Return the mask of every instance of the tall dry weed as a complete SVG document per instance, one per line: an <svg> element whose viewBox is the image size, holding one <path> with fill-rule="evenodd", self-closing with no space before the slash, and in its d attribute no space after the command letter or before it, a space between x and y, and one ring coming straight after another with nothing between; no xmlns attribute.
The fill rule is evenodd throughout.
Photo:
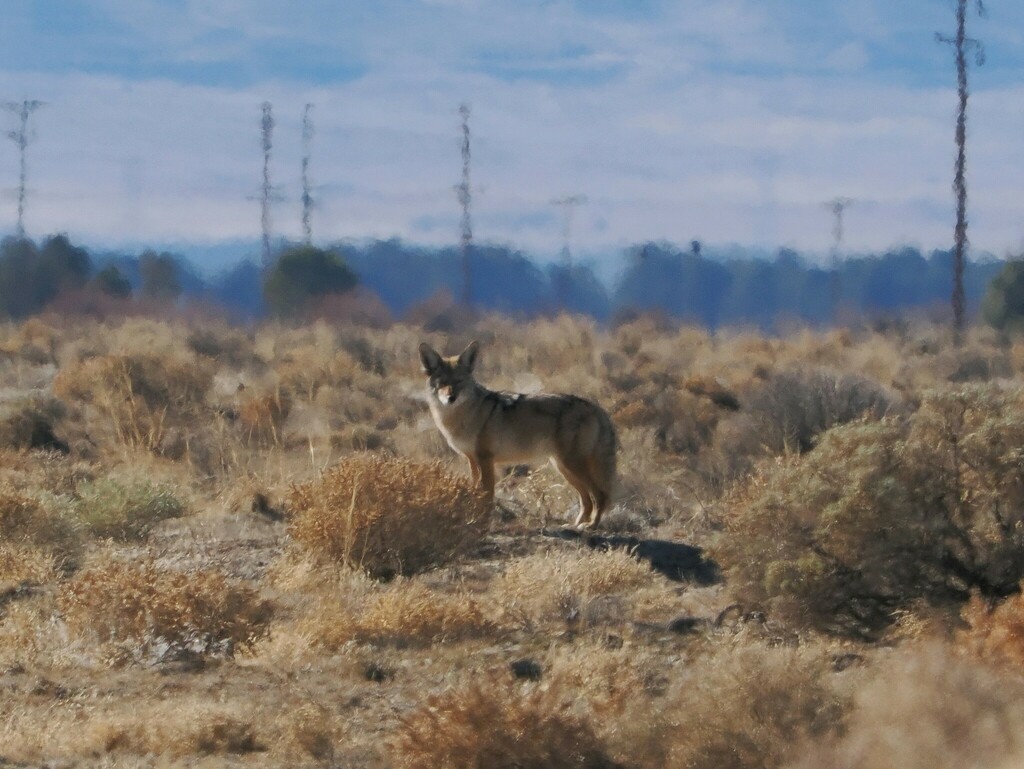
<svg viewBox="0 0 1024 769"><path fill-rule="evenodd" d="M193 356L164 357L151 353L101 355L63 367L54 381L54 393L64 401L85 403L95 409L113 431L118 441L127 446L156 451L160 449L170 429L190 423L203 424L202 407L205 394L213 380L213 368L209 360Z"/></svg>

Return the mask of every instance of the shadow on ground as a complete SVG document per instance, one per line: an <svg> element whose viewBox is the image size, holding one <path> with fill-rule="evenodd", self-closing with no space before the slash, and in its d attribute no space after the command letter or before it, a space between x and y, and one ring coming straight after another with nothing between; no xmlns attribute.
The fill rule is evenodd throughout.
<svg viewBox="0 0 1024 769"><path fill-rule="evenodd" d="M693 582L702 585L712 585L721 581L720 569L715 562L704 557L702 548L666 540L648 539L618 535L602 535L570 529L543 529L541 535L567 541L573 541L597 550L624 549L635 557L650 563L651 567L671 580Z"/></svg>

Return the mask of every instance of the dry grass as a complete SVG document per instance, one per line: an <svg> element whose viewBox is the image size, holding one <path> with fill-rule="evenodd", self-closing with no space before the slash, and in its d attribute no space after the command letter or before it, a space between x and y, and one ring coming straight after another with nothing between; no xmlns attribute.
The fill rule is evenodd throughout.
<svg viewBox="0 0 1024 769"><path fill-rule="evenodd" d="M67 514L67 500L48 494L34 494L17 488L10 481L0 481L0 535L5 543L36 546L49 552L59 559L68 560L77 555L81 546L77 533Z"/></svg>
<svg viewBox="0 0 1024 769"><path fill-rule="evenodd" d="M668 695L662 728L670 728L671 736L666 737L668 766L692 769L772 769L801 754L807 743L839 732L846 705L830 684L828 667L819 651L812 649L773 648L754 644L724 649L697 662L676 682Z"/></svg>
<svg viewBox="0 0 1024 769"><path fill-rule="evenodd" d="M297 542L310 550L379 578L389 578L397 574L411 574L443 564L477 544L489 527L489 505L468 481L451 476L438 464L423 464L372 454L356 454L344 459L318 479L293 487L287 504L292 513L290 532Z"/></svg>
<svg viewBox="0 0 1024 769"><path fill-rule="evenodd" d="M72 632L87 641L97 642L105 659L114 663L156 658L173 658L184 653L233 655L235 651L248 649L267 634L274 608L250 587L231 581L215 571L176 572L162 567L152 560L125 561L108 557L88 566L62 587L59 599L60 610Z"/></svg>
<svg viewBox="0 0 1024 769"><path fill-rule="evenodd" d="M371 590L359 600L349 600L341 604L329 599L318 603L298 624L297 633L308 638L314 646L335 651L350 642L407 647L422 646L496 634L500 627L488 615L480 601L462 591L449 594L433 590L415 581L399 579L382 590Z"/></svg>
<svg viewBox="0 0 1024 769"><path fill-rule="evenodd" d="M479 769L609 769L618 766L608 755L590 722L573 713L564 692L516 687L503 680L481 680L429 698L424 705L403 717L400 729L392 744L391 756L395 766L405 769L434 769L445 766Z"/></svg>
<svg viewBox="0 0 1024 769"><path fill-rule="evenodd" d="M420 311L432 330L377 319L239 329L195 315L118 321L46 319L0 326L0 757L30 766L621 766L636 769L805 766L1010 766L1021 762L1020 599L1016 597L1021 546L1024 345L975 329L957 350L947 329L924 323L890 323L828 331L794 328L775 338L742 329L705 330L642 316L609 328L566 315L529 322L460 313L439 302ZM548 467L503 476L493 521L427 413L416 348L460 349L474 337L484 343L480 379L497 388L570 392L607 404L619 426L622 501L607 525L639 537L714 546L728 582L709 587L670 582L627 553L582 550L538 533L575 504L573 490ZM173 496L191 514L158 526ZM515 682L512 662L538 672L536 682ZM59 442L46 452L33 449L48 428ZM935 637L954 639L956 653L926 645ZM850 634L815 642L821 628Z"/></svg>
<svg viewBox="0 0 1024 769"><path fill-rule="evenodd" d="M933 645L908 649L882 664L867 684L858 689L843 737L808 753L806 758L790 766L802 769L825 766L837 769L879 769L896 766L911 769L960 769L964 767L1018 767L1024 759L1024 685L1018 677L1011 677L951 653L944 647Z"/></svg>
<svg viewBox="0 0 1024 769"><path fill-rule="evenodd" d="M627 617L635 617L640 609L671 605L673 596L663 580L652 572L649 566L620 549L605 552L591 551L568 552L554 551L525 556L511 561L489 591L493 605L498 608L503 622L525 627L554 623L577 629L607 621L620 621Z"/></svg>
<svg viewBox="0 0 1024 769"><path fill-rule="evenodd" d="M957 642L960 647L987 660L1005 664L1012 669L1019 670L1024 662L1024 596L1016 594L993 606L976 594L964 607L961 616L968 627L957 633Z"/></svg>
<svg viewBox="0 0 1024 769"><path fill-rule="evenodd" d="M62 400L87 404L92 407L113 431L118 440L128 447L159 451L168 449L166 441L173 428L189 420L198 418L205 395L212 382L213 371L208 359L190 355L163 357L154 353L139 352L92 357L61 369L54 381L54 393Z"/></svg>

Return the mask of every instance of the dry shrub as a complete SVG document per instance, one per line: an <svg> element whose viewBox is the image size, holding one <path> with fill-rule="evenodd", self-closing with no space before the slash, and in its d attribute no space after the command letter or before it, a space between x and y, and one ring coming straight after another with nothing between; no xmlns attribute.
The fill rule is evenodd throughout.
<svg viewBox="0 0 1024 769"><path fill-rule="evenodd" d="M182 758L204 755L230 754L239 755L263 751L267 748L257 740L256 729L251 721L227 710L201 707L186 712L173 714L161 713L159 717L143 719L137 717L115 718L94 725L92 739L103 752L158 755Z"/></svg>
<svg viewBox="0 0 1024 769"><path fill-rule="evenodd" d="M64 401L79 401L92 405L110 422L119 441L131 447L159 450L170 427L197 421L201 416L196 410L213 381L213 361L193 355L159 355L151 353L133 353L95 357L63 367L54 380L54 393Z"/></svg>
<svg viewBox="0 0 1024 769"><path fill-rule="evenodd" d="M1024 595L1017 594L994 606L976 594L963 608L961 615L968 628L956 633L959 646L983 658L1006 663L1019 669L1024 662Z"/></svg>
<svg viewBox="0 0 1024 769"><path fill-rule="evenodd" d="M65 407L53 397L40 393L33 393L0 402L0 446L15 449L35 449L54 450L67 453L69 445L55 435L54 430L57 424L65 415Z"/></svg>
<svg viewBox="0 0 1024 769"><path fill-rule="evenodd" d="M776 374L745 397L745 429L735 438L738 445L723 447L724 451L747 448L747 453L760 454L802 453L810 450L820 434L835 426L866 418L879 419L898 409L898 399L874 381L852 374L836 374L821 370L808 370L796 368Z"/></svg>
<svg viewBox="0 0 1024 769"><path fill-rule="evenodd" d="M713 550L728 569L733 588L743 600L769 604L778 614L800 624L868 637L892 621L895 610L908 609L919 600L935 605L967 601L973 589L990 599L1015 593L1024 572L1024 474L1019 458L1024 440L1024 394L989 387L967 387L931 395L905 425L892 419L837 427L826 434L814 452L766 468L727 503L726 532Z"/></svg>
<svg viewBox="0 0 1024 769"><path fill-rule="evenodd" d="M378 578L389 578L397 574L407 575L440 565L477 545L488 529L490 509L484 497L466 480L448 474L440 463L424 464L373 454L356 454L345 458L317 479L291 488L288 505L292 513L289 530L296 541L310 550Z"/></svg>
<svg viewBox="0 0 1024 769"><path fill-rule="evenodd" d="M182 516L188 513L188 507L171 485L154 483L140 478L121 479L114 477L107 477L86 483L79 487L79 497L74 506L75 517L82 526L95 536L123 541L144 539L155 525L161 521Z"/></svg>
<svg viewBox="0 0 1024 769"><path fill-rule="evenodd" d="M823 655L812 649L742 645L705 656L684 671L664 700L660 726L649 739L660 740L667 757L666 766L682 769L772 769L799 754L803 742L839 731L846 705L827 680L831 669Z"/></svg>
<svg viewBox="0 0 1024 769"><path fill-rule="evenodd" d="M495 633L499 627L485 613L479 602L464 592L448 594L433 590L415 581L399 580L381 591L371 592L355 604L336 607L317 605L313 613L301 626L300 630L316 644L335 651L349 641L402 646L415 646L452 641Z"/></svg>
<svg viewBox="0 0 1024 769"><path fill-rule="evenodd" d="M340 294L327 294L319 300L308 315L340 325L352 325L377 329L387 328L392 322L390 309L375 292L364 287L357 287L356 289Z"/></svg>
<svg viewBox="0 0 1024 769"><path fill-rule="evenodd" d="M440 767L458 767L465 769L609 769L618 766L609 756L591 723L572 711L571 700L561 692L536 688L521 689L501 680L481 680L428 698L425 704L403 717L397 736L392 741L391 756L395 766L404 769L436 769Z"/></svg>
<svg viewBox="0 0 1024 769"><path fill-rule="evenodd" d="M1024 683L939 646L916 646L895 655L876 670L870 682L857 690L843 737L806 754L804 759L791 765L792 769L816 769L823 766L838 769L961 769L965 767L1014 767L1024 763Z"/></svg>
<svg viewBox="0 0 1024 769"><path fill-rule="evenodd" d="M30 545L44 549L61 560L72 558L80 551L80 542L74 527L63 513L64 501L57 497L33 494L19 489L7 481L0 481L0 536L6 544L19 545Z"/></svg>
<svg viewBox="0 0 1024 769"><path fill-rule="evenodd" d="M9 326L5 329L6 333L0 340L0 353L16 356L31 364L40 365L54 362L56 358L55 352L61 335L60 331L38 318L30 318L15 326Z"/></svg>
<svg viewBox="0 0 1024 769"><path fill-rule="evenodd" d="M178 572L159 567L154 560L143 558L130 562L107 557L87 567L62 587L58 602L69 626L79 636L96 638L103 647L106 657L111 663L188 653L233 655L235 649L248 649L268 633L274 609L270 602L260 599L256 591L215 571Z"/></svg>
<svg viewBox="0 0 1024 769"><path fill-rule="evenodd" d="M238 419L245 441L249 444L279 446L284 423L290 413L292 405L290 398L280 392L270 395L257 395L241 398L238 409Z"/></svg>
<svg viewBox="0 0 1024 769"><path fill-rule="evenodd" d="M7 591L28 585L37 585L46 583L56 579L57 564L53 554L35 546L14 544L0 541L0 609L2 609L3 596Z"/></svg>
<svg viewBox="0 0 1024 769"><path fill-rule="evenodd" d="M187 347L198 355L212 359L223 365L239 368L251 365L257 361L252 350L252 338L242 330L225 325L205 323L202 327L191 329L186 338Z"/></svg>
<svg viewBox="0 0 1024 769"><path fill-rule="evenodd" d="M643 427L654 429L657 450L678 454L695 454L708 444L714 434L720 415L718 407L710 400L681 389L673 382L659 386L648 383L612 408L612 415L616 425L626 428Z"/></svg>
<svg viewBox="0 0 1024 769"><path fill-rule="evenodd" d="M613 757L627 766L656 767L665 765L667 748L675 729L663 718L666 705L665 695L670 672L663 657L627 640L620 648L610 648L605 638L579 641L570 645L558 645L551 648L544 663L542 685L554 691L563 691L576 702L576 709L593 720L595 729Z"/></svg>
<svg viewBox="0 0 1024 769"><path fill-rule="evenodd" d="M274 746L275 751L284 752L292 758L297 753L304 753L319 761L330 762L334 754L334 745L338 731L325 707L310 702L306 702L288 710L281 720L279 737Z"/></svg>
<svg viewBox="0 0 1024 769"><path fill-rule="evenodd" d="M625 606L615 606L606 599L622 594L628 596L629 606L634 607L645 597L643 589L652 585L659 593L665 591L649 566L622 550L588 551L574 553L552 552L532 555L512 560L491 589L495 605L500 607L505 618L516 624L531 624L555 618L571 623L600 620L602 612L625 612Z"/></svg>

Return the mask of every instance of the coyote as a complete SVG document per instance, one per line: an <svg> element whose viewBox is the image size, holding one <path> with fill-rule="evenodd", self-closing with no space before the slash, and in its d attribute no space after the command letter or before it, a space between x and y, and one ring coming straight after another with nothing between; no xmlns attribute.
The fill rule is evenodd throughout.
<svg viewBox="0 0 1024 769"><path fill-rule="evenodd" d="M420 358L428 380L428 395L431 415L450 446L468 459L474 483L478 483L492 502L494 497L495 463L508 464L548 457L580 496L580 513L574 525L595 528L611 503L616 471L617 436L609 415L595 403L576 396L563 394L524 394L492 391L475 381L473 373L480 345L475 340L457 357L444 358L427 343L420 344Z"/></svg>

